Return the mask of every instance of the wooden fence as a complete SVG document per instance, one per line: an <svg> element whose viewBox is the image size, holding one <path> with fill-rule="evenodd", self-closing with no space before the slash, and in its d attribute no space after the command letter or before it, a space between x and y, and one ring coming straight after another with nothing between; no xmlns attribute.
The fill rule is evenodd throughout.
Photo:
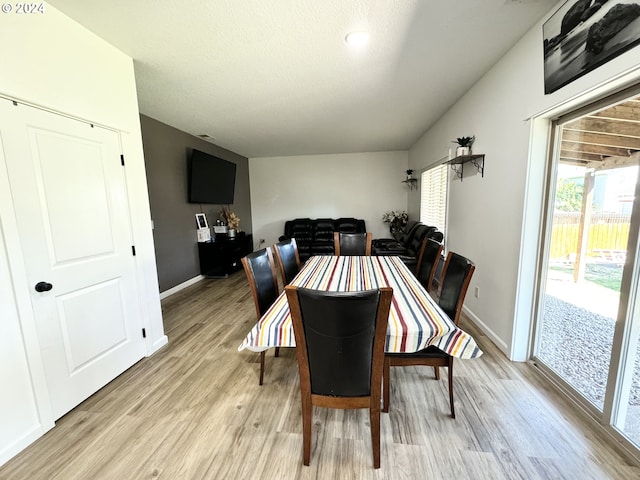
<svg viewBox="0 0 640 480"><path fill-rule="evenodd" d="M611 251L615 257L615 252L626 252L630 223L630 215L625 215L597 212L592 213L587 245L587 257L598 257L609 256ZM554 212L550 257L553 260L574 259L577 252L580 217L580 213L568 212Z"/></svg>

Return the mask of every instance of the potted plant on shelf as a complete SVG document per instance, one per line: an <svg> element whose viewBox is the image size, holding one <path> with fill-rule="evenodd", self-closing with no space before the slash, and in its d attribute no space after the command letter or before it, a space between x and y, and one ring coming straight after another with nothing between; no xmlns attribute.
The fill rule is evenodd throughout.
<svg viewBox="0 0 640 480"><path fill-rule="evenodd" d="M406 170L407 180L412 180L413 178L413 169L408 169Z"/></svg>
<svg viewBox="0 0 640 480"><path fill-rule="evenodd" d="M452 143L456 143L458 146L456 149L456 156L460 156L471 155L471 147L475 140L475 135L473 136L469 136L459 137Z"/></svg>

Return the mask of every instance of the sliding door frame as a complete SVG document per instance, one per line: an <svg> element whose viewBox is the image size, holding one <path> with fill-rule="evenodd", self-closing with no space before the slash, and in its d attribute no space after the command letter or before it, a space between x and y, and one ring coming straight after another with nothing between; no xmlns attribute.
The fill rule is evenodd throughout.
<svg viewBox="0 0 640 480"><path fill-rule="evenodd" d="M627 366L627 359L632 359L640 336L640 233L640 167L638 172L627 247L627 253L622 277L618 310L614 331L611 356L602 413L573 387L550 368L543 364L537 356L540 339L540 316L543 312L544 294L546 290L546 275L549 264L549 252L555 196L562 126L571 121L640 94L640 85L635 85L575 108L571 111L549 118L550 126L548 152L545 168L544 190L539 241L534 304L530 346L532 362L555 386L576 403L601 425L606 433L619 442L628 455L640 460L640 449L625 438L615 426L615 421L627 406L621 403L622 381L630 382L633 375L633 365ZM634 347L633 352L629 353L630 347Z"/></svg>

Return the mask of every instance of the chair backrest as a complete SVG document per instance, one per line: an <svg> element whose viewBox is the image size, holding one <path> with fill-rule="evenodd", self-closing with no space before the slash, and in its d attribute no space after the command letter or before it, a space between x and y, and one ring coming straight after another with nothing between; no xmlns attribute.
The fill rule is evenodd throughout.
<svg viewBox="0 0 640 480"><path fill-rule="evenodd" d="M301 388L308 387L312 394L328 396L350 397L369 396L376 391L380 392L385 343L392 289L386 286L380 289L356 292L328 292L287 286L285 288L292 317L300 375Z"/></svg>
<svg viewBox="0 0 640 480"><path fill-rule="evenodd" d="M278 286L275 265L271 250L267 248L256 251L247 255L241 259L251 290L258 318L262 317L278 296Z"/></svg>
<svg viewBox="0 0 640 480"><path fill-rule="evenodd" d="M418 258L416 266L416 275L418 279L428 292L430 291L435 274L437 265L443 249L443 245L431 238L425 238L423 241Z"/></svg>
<svg viewBox="0 0 640 480"><path fill-rule="evenodd" d="M360 233L348 233L334 232L334 249L336 255L351 256L371 256L371 251L372 235L370 232Z"/></svg>
<svg viewBox="0 0 640 480"><path fill-rule="evenodd" d="M291 239L276 243L273 247L273 252L278 264L284 285L289 284L293 279L300 269L301 265L295 237Z"/></svg>
<svg viewBox="0 0 640 480"><path fill-rule="evenodd" d="M443 310L450 318L457 325L464 300L470 281L475 269L474 263L462 256L450 251L447 256L443 270L438 303Z"/></svg>

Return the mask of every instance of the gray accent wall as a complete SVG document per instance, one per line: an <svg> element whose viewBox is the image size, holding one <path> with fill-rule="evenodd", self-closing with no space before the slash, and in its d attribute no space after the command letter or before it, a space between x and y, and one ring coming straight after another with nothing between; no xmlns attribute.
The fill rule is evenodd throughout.
<svg viewBox="0 0 640 480"><path fill-rule="evenodd" d="M250 233L252 225L248 163L247 158L141 114L140 118L151 213L154 226L153 231L160 293L200 275L197 242L195 214L201 212L205 213L210 226L218 219L222 205L192 204L188 203L188 190L187 161L193 148L237 164L234 204L228 207L240 217L240 230Z"/></svg>

